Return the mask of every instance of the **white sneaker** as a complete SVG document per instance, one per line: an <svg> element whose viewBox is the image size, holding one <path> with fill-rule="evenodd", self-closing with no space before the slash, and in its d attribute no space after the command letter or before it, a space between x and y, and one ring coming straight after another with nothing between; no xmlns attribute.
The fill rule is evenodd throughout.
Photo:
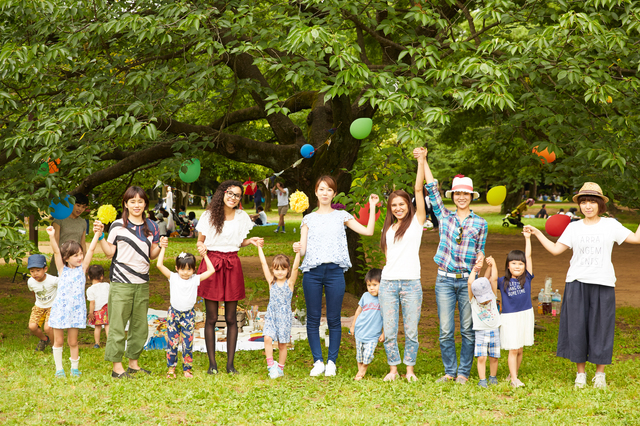
<svg viewBox="0 0 640 426"><path fill-rule="evenodd" d="M577 373L576 379L575 381L575 385L574 385L576 389L580 389L585 387L586 385L586 373Z"/></svg>
<svg viewBox="0 0 640 426"><path fill-rule="evenodd" d="M324 361L319 360L314 363L314 366L310 373L310 376L318 376L322 374L325 370L325 366L323 362Z"/></svg>
<svg viewBox="0 0 640 426"><path fill-rule="evenodd" d="M278 373L279 368L277 364L275 364L270 367L268 367L269 375L270 378L273 379L280 377L279 372Z"/></svg>
<svg viewBox="0 0 640 426"><path fill-rule="evenodd" d="M335 376L336 374L336 366L334 362L329 360L326 365L325 374L325 376Z"/></svg>
<svg viewBox="0 0 640 426"><path fill-rule="evenodd" d="M596 373L596 374L592 380L593 382L593 387L595 388L602 389L606 389L607 386L605 373Z"/></svg>

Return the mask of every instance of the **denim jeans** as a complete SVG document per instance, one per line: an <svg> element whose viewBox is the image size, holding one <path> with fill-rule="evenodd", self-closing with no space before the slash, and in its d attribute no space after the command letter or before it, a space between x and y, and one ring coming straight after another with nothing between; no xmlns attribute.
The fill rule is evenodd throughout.
<svg viewBox="0 0 640 426"><path fill-rule="evenodd" d="M440 342L441 356L444 366L446 375L453 377L458 375L469 378L470 372L472 366L475 340L475 335L472 329L472 313L468 295L467 278L451 278L438 275L436 280L435 291L440 327ZM454 336L455 328L455 311L457 301L460 320L460 332L462 337L459 367L457 363L456 348Z"/></svg>
<svg viewBox="0 0 640 426"><path fill-rule="evenodd" d="M315 362L319 360L324 362L320 340L319 329L322 307L322 294L324 289L326 300L326 313L330 339L327 359L336 363L339 352L342 331L341 318L341 311L345 290L344 272L339 265L332 263L324 263L303 274L303 287L307 311L307 332L309 345Z"/></svg>
<svg viewBox="0 0 640 426"><path fill-rule="evenodd" d="M389 365L397 365L401 363L397 340L399 316L399 307L402 306L402 313L404 326L405 338L404 365L415 366L419 347L418 340L418 324L420 319L423 294L420 280L382 280L380 283L378 298L382 312L385 338L384 345Z"/></svg>

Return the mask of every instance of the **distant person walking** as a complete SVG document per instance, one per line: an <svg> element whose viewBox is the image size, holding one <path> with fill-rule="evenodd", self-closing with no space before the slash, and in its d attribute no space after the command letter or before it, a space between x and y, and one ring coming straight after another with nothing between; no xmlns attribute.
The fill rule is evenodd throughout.
<svg viewBox="0 0 640 426"><path fill-rule="evenodd" d="M277 204L278 208L279 220L278 226L274 232L276 233L278 232L285 233L285 223L284 218L288 210L289 200L289 190L286 188L284 188L281 182L277 182L275 186L272 188L271 192L277 195Z"/></svg>

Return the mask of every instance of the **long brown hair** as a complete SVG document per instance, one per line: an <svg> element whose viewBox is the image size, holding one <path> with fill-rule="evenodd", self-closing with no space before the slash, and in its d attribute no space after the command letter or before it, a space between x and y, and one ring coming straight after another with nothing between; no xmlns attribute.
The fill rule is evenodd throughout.
<svg viewBox="0 0 640 426"><path fill-rule="evenodd" d="M402 239L406 231L410 225L416 212L416 209L411 200L410 196L403 190L397 190L390 193L387 203L387 212L382 232L380 245L384 253L386 254L387 243L386 238L386 233L391 226L397 222L397 218L393 214L391 207L393 201L397 196L403 199L407 205L408 211L405 217L401 222L396 232L395 231L394 243Z"/></svg>
<svg viewBox="0 0 640 426"><path fill-rule="evenodd" d="M241 200L244 193L243 183L235 180L228 180L221 183L214 194L211 201L207 207L206 211L209 211L210 215L210 225L216 228L217 233L221 233L223 228L225 219L224 206L224 195L228 188L233 187L239 187L241 191ZM237 209L240 203L234 208Z"/></svg>
<svg viewBox="0 0 640 426"><path fill-rule="evenodd" d="M136 195L143 199L145 203L145 207L142 213L143 224L142 225L143 234L147 237L153 234L148 227L146 217L146 210L149 205L149 201L147 196L145 192L141 187L135 186L130 186L125 192L123 196L122 204L123 210L122 216L123 226L126 228L128 224L128 218L129 212L126 203L131 199L135 198Z"/></svg>

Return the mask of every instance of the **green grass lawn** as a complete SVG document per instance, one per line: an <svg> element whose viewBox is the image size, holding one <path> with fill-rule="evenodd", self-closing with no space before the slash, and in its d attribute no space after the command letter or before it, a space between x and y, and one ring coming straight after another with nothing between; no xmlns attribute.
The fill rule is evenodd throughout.
<svg viewBox="0 0 640 426"><path fill-rule="evenodd" d="M2 265L0 269L0 280L5 283L0 292L0 388L5 396L0 402L0 423L12 425L37 424L83 425L88 424L131 425L212 424L457 424L558 424L611 425L640 424L638 401L640 397L640 308L618 308L613 364L606 369L608 390L574 390L575 369L573 364L555 356L558 320L546 317L538 322L547 329L536 333L534 346L525 348L520 377L527 387L514 390L503 380L508 373L506 351L500 361L499 374L500 384L488 389L478 388L475 362L470 382L466 386L433 383L443 372L438 343L438 326L422 327L416 373L421 380L416 383L381 381L388 369L383 348L380 344L366 380L353 382L357 370L353 337L344 330L337 377L308 377L312 361L307 341L298 342L289 353L284 378L273 381L268 378L263 351L237 352L235 365L241 374L208 376L206 354L196 353L194 357L194 379L166 380L166 360L164 351L144 351L140 360L142 366L153 371L153 376L127 381L115 381L110 378L111 365L104 361L104 349L92 349L93 329L81 331L80 368L83 374L79 379L55 379L53 359L50 347L43 353L33 351L37 340L28 333L27 324L34 298L23 283L9 284L15 265ZM273 234L273 227L255 228L251 235L265 236L267 255L292 252L290 244L298 238L300 215L288 215L287 234ZM195 252L195 239L172 239L167 258L171 259L182 250ZM490 232L517 233L516 227L502 228L500 213L482 215L488 220ZM247 280L247 297L264 297L267 291L262 280ZM633 214L618 216L623 223L635 231L638 222ZM255 248L247 247L240 250L240 256L256 256ZM527 218L526 222L542 228L545 221ZM65 368L69 369L69 352L66 346L63 357ZM99 254L94 261L108 267L108 261ZM225 366L226 354L219 353L218 366ZM594 373L594 366L588 365L588 386ZM152 306L163 298L152 294ZM159 279L158 270L152 266L152 275Z"/></svg>

